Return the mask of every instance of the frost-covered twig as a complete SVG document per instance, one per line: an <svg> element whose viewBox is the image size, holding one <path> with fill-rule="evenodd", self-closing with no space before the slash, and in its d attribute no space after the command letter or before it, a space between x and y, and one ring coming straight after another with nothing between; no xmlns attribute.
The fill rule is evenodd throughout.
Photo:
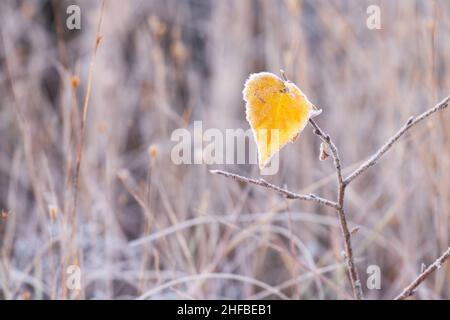
<svg viewBox="0 0 450 320"><path fill-rule="evenodd" d="M375 165L378 161L394 144L405 132L413 126L429 116L434 113L441 110L445 109L448 105L450 100L450 96L446 97L432 108L416 117L410 117L406 123L401 127L397 133L393 136L377 151L365 162L357 169L352 173L344 180L345 184L348 184L371 167Z"/></svg>
<svg viewBox="0 0 450 320"><path fill-rule="evenodd" d="M331 207L337 210L338 206L336 202L331 201L317 196L312 194L307 195L303 195L292 192L284 188L275 185L270 183L263 179L254 179L246 177L236 174L225 171L219 170L210 170L211 173L221 175L235 180L260 186L273 190L277 192L283 196L289 199L296 199L315 202L323 205Z"/></svg>
<svg viewBox="0 0 450 320"><path fill-rule="evenodd" d="M349 229L344 209L344 201L346 184L342 175L341 162L338 150L336 146L329 135L322 130L313 119L309 119L310 124L314 129L314 133L330 148L336 171L338 187L337 203L338 205L337 210L342 234L344 238L345 258L351 284L354 297L359 300L363 298L363 293L358 273L354 262L353 251L351 241L351 233Z"/></svg>
<svg viewBox="0 0 450 320"><path fill-rule="evenodd" d="M331 150L332 156L336 170L337 177L339 185L344 185L344 180L342 174L341 163L337 147L335 145L328 134L325 133L317 124L313 119L309 119L309 122L314 129L314 132L329 148Z"/></svg>
<svg viewBox="0 0 450 320"><path fill-rule="evenodd" d="M441 268L441 267L450 256L450 246L446 251L427 268L410 284L394 299L397 300L402 300L414 294L417 287L432 273L437 269Z"/></svg>

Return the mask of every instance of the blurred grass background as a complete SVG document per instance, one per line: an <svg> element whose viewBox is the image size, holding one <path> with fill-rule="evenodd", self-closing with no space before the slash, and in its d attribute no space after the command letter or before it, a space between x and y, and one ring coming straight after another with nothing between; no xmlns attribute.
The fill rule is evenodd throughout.
<svg viewBox="0 0 450 320"><path fill-rule="evenodd" d="M271 0L107 1L103 13L102 38L95 62L76 214L72 214L72 177L79 137L79 122L101 1L41 1L3 1L0 5L0 137L0 298L17 299L137 298L146 292L149 298L243 298L348 299L350 291L341 253L343 245L335 212L306 203L286 200L268 191L211 175L208 170L218 168L258 177L257 165L174 165L170 160L172 130L182 127L192 130L194 120L203 120L203 128L248 128L241 93L247 74L263 70L277 73L281 67L324 113L316 120L336 141L347 173L373 152L411 116L422 112L450 93L450 3L444 0L354 1ZM361 226L353 241L365 294L370 299L392 298L420 272L422 263L429 264L450 244L450 116L446 110L410 131L379 164L347 189L347 212L351 226ZM312 192L330 198L336 197L332 161L318 162L319 141L307 127L298 141L280 151L280 172L267 180L300 192ZM422 299L449 299L450 267L443 267L421 286L415 297ZM81 31L65 28L66 6L75 3L81 7ZM66 267L73 264L81 266L81 290L68 290ZM374 4L381 7L381 30L368 30L366 7ZM381 271L381 290L366 289L367 266L378 265ZM73 75L81 77L79 87L72 87Z"/></svg>

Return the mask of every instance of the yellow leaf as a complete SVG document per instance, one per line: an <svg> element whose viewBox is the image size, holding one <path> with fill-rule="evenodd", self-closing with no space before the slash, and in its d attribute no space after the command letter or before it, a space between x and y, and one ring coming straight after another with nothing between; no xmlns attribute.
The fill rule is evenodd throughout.
<svg viewBox="0 0 450 320"><path fill-rule="evenodd" d="M246 102L246 113L247 119L252 129L257 146L259 167L262 169L267 165L273 155L276 153L289 142L294 142L297 137L306 125L309 119L314 113L314 106L307 98L305 94L292 82L282 80L274 74L266 72L261 72L250 75L245 84L243 92L243 97Z"/></svg>

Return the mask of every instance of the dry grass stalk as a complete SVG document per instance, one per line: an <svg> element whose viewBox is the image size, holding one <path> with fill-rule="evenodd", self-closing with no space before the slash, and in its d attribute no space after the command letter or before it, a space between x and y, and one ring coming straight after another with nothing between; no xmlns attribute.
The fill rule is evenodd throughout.
<svg viewBox="0 0 450 320"><path fill-rule="evenodd" d="M73 216L76 212L77 201L78 191L78 183L82 159L83 154L84 142L85 129L86 125L89 102L93 72L98 47L101 39L100 32L105 1L102 1L97 28L95 43L89 68L85 95L84 99L80 131L79 140L80 138L77 149L77 153L76 164L73 181L73 206L72 210ZM78 85L77 81L75 84L72 80L72 84L75 89Z"/></svg>

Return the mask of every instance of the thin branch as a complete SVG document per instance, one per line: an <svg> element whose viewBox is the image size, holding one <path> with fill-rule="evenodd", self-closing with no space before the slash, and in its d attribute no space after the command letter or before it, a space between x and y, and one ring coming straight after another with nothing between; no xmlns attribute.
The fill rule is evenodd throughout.
<svg viewBox="0 0 450 320"><path fill-rule="evenodd" d="M344 202L346 183L342 175L342 169L338 149L328 134L321 129L313 119L308 119L313 128L315 133L330 149L336 171L338 187L338 193L337 200L338 208L337 208L341 230L342 234L344 238L345 258L354 297L359 300L363 298L363 293L358 273L354 262L353 251L351 241L351 233L349 229L344 209Z"/></svg>
<svg viewBox="0 0 450 320"><path fill-rule="evenodd" d="M236 174L220 170L210 170L211 173L221 175L242 182L256 185L264 187L275 191L286 198L291 199L297 199L301 200L315 202L327 206L334 208L335 210L339 209L337 203L317 196L312 194L306 195L297 194L290 191L284 188L275 185L270 183L263 179L254 179L246 177Z"/></svg>
<svg viewBox="0 0 450 320"><path fill-rule="evenodd" d="M342 174L341 163L337 147L335 145L328 134L325 133L317 124L313 119L309 119L309 123L311 124L314 129L314 133L326 144L328 145L332 153L332 155L337 175L338 184L341 185L345 185L344 180Z"/></svg>
<svg viewBox="0 0 450 320"><path fill-rule="evenodd" d="M402 300L407 298L415 293L417 287L429 276L437 269L440 269L445 262L450 256L450 246L446 251L427 268L412 282L394 299L397 300ZM448 97L447 100L448 102Z"/></svg>
<svg viewBox="0 0 450 320"><path fill-rule="evenodd" d="M341 231L344 237L344 241L345 255L344 257L346 262L347 268L349 275L353 293L354 297L358 300L362 300L364 298L360 279L355 265L353 251L351 241L351 236L352 234L349 230L345 212L343 208L338 210L339 221L341 227ZM343 188L340 194L344 194Z"/></svg>
<svg viewBox="0 0 450 320"><path fill-rule="evenodd" d="M436 112L445 109L448 105L450 100L450 96L446 97L432 108L416 117L410 117L407 122L403 125L397 133L393 136L377 151L365 162L357 169L352 173L344 180L345 184L348 184L371 167L375 165L378 161L394 144L401 136L413 126L426 118Z"/></svg>

